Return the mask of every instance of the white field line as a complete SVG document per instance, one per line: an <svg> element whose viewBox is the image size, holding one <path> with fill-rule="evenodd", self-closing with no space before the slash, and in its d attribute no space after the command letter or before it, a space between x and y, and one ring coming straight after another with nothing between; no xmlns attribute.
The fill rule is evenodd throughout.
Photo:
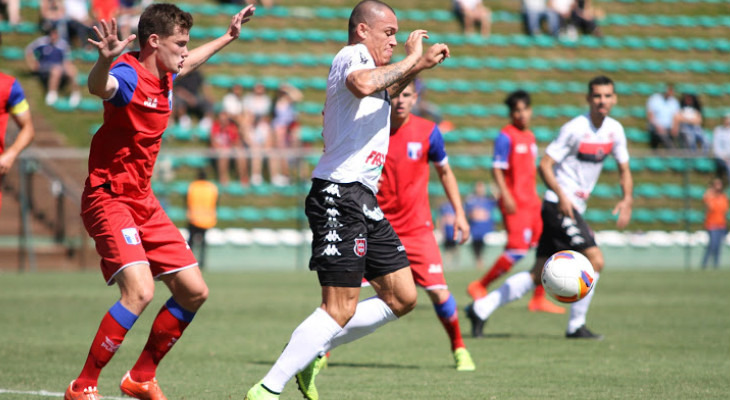
<svg viewBox="0 0 730 400"><path fill-rule="evenodd" d="M63 398L65 393L59 392L51 392L43 390L37 391L24 391L4 389L0 388L0 395L5 394L18 394L35 396L50 397ZM117 397L103 396L103 399L116 400L128 400L131 398Z"/></svg>

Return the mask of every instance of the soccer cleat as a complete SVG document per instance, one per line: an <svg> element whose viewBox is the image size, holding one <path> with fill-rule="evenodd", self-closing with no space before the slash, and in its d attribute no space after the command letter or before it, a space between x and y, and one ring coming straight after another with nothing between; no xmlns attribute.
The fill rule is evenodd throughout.
<svg viewBox="0 0 730 400"><path fill-rule="evenodd" d="M129 370L121 380L120 387L122 393L134 398L142 400L168 400L162 392L155 377L151 381L141 382L135 382L130 376Z"/></svg>
<svg viewBox="0 0 730 400"><path fill-rule="evenodd" d="M566 333L566 338L573 339L584 339L601 340L605 339L603 335L597 334L592 333L585 325L580 326L575 332L571 333Z"/></svg>
<svg viewBox="0 0 730 400"><path fill-rule="evenodd" d="M487 288L482 285L480 281L474 281L469 284L467 288L467 292L471 298L475 301L483 297L487 297Z"/></svg>
<svg viewBox="0 0 730 400"><path fill-rule="evenodd" d="M249 390L243 400L277 400L280 398L278 394L273 393L265 388L261 382L259 382Z"/></svg>
<svg viewBox="0 0 730 400"><path fill-rule="evenodd" d="M316 375L324 368L327 366L328 355L319 356L313 361L303 370L296 375L296 380L299 391L305 396L303 397L309 400L318 400L319 398L315 382Z"/></svg>
<svg viewBox="0 0 730 400"><path fill-rule="evenodd" d="M74 380L69 385L64 395L64 400L100 400L101 398L98 392L97 387L88 387L78 392L73 390Z"/></svg>
<svg viewBox="0 0 730 400"><path fill-rule="evenodd" d="M482 320L475 312L473 308L474 303L470 303L465 309L466 314L469 319L471 323L471 330L472 336L476 338L483 337L483 330L486 320Z"/></svg>
<svg viewBox="0 0 730 400"><path fill-rule="evenodd" d="M563 314L566 312L565 308L560 306L556 305L544 297L533 297L528 304L528 310L531 312L541 312L559 314Z"/></svg>
<svg viewBox="0 0 730 400"><path fill-rule="evenodd" d="M456 371L475 371L476 367L472 359L470 354L467 349L462 347L455 350L453 354L456 365Z"/></svg>

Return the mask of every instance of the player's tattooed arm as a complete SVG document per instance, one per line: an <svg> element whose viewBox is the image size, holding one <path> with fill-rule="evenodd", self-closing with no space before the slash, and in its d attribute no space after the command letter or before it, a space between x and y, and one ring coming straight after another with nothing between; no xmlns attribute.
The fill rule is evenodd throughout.
<svg viewBox="0 0 730 400"><path fill-rule="evenodd" d="M417 62L416 57L410 57L396 63L376 68L354 71L347 76L346 83L349 90L357 97L362 98L387 89L402 80L413 69Z"/></svg>

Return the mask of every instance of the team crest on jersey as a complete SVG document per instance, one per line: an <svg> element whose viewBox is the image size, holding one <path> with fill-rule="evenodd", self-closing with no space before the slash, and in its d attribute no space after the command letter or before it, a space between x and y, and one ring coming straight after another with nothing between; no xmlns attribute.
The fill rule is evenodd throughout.
<svg viewBox="0 0 730 400"><path fill-rule="evenodd" d="M367 239L365 238L358 238L354 239L355 244L354 247L354 252L358 257L362 257L366 255L367 251Z"/></svg>
<svg viewBox="0 0 730 400"><path fill-rule="evenodd" d="M420 142L408 142L407 145L407 154L410 159L414 160L418 160L421 158L422 154L422 143Z"/></svg>
<svg viewBox="0 0 730 400"><path fill-rule="evenodd" d="M132 245L136 245L141 243L141 241L137 228L126 228L121 230L122 233L126 243Z"/></svg>

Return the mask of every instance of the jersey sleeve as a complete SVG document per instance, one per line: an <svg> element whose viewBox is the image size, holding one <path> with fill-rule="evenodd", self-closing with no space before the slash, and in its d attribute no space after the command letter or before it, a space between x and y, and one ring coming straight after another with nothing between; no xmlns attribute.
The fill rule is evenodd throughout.
<svg viewBox="0 0 730 400"><path fill-rule="evenodd" d="M7 111L11 114L18 115L28 110L29 108L24 92L20 84L16 79L13 83L11 87L10 94L7 103Z"/></svg>
<svg viewBox="0 0 730 400"><path fill-rule="evenodd" d="M341 61L347 64L344 70L344 74L343 78L345 78L353 72L365 69L371 69L375 68L375 63L372 57L364 45L356 45L351 48L349 52L345 54Z"/></svg>
<svg viewBox="0 0 730 400"><path fill-rule="evenodd" d="M617 133L614 145L612 150L612 154L617 163L621 164L629 162L629 155L627 145L627 141L623 127L618 123Z"/></svg>
<svg viewBox="0 0 730 400"><path fill-rule="evenodd" d="M574 137L570 128L569 124L565 124L561 129L557 138L550 143L546 149L546 155L547 155L557 162L562 162L570 153L575 143Z"/></svg>
<svg viewBox="0 0 730 400"><path fill-rule="evenodd" d="M432 162L442 166L448 164L448 157L445 148L443 137L437 125L435 125L429 137L429 144L428 159Z"/></svg>
<svg viewBox="0 0 730 400"><path fill-rule="evenodd" d="M509 169L509 158L511 151L511 138L507 135L502 132L500 132L495 140L493 160L492 164L494 168L505 169Z"/></svg>
<svg viewBox="0 0 730 400"><path fill-rule="evenodd" d="M119 107L125 106L130 103L138 82L138 76L133 67L126 63L118 63L111 68L110 77L114 78L117 83L117 87L114 93L107 101Z"/></svg>

